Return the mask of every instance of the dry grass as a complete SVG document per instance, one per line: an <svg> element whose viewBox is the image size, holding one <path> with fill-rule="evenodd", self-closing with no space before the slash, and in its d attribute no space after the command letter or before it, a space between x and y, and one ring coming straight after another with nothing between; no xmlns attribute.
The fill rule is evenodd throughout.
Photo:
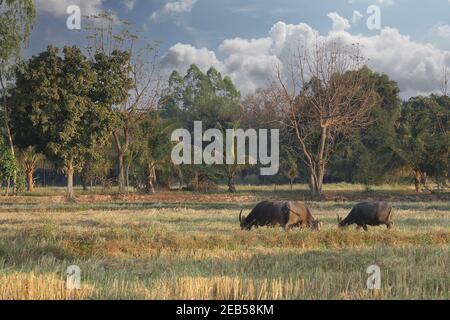
<svg viewBox="0 0 450 320"><path fill-rule="evenodd" d="M367 233L353 229L339 230L335 227L336 214L345 215L353 202L310 202L314 215L325 222L325 228L320 232L305 230L286 233L279 229L261 229L248 232L238 230L237 209L224 209L218 203L204 204L202 209L189 208L187 204L170 205L164 208L128 208L122 203L112 210L101 208L90 208L80 204L78 210L53 210L51 207L23 210L18 203L0 211L0 299L371 299L376 298L399 299L450 299L450 293L450 215L450 202L409 202L394 202L396 227L389 231L381 227L372 229ZM367 267L372 264L380 265L382 272L382 288L375 297L365 289ZM82 290L72 291L65 288L65 269L74 264L81 267Z"/></svg>

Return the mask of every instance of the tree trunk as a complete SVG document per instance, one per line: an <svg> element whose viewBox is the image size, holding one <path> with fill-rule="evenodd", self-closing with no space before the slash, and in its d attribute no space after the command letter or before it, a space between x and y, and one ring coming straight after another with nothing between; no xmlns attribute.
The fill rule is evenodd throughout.
<svg viewBox="0 0 450 320"><path fill-rule="evenodd" d="M146 192L149 194L154 194L155 192L154 183L156 180L156 173L154 165L150 164L147 169L147 173Z"/></svg>
<svg viewBox="0 0 450 320"><path fill-rule="evenodd" d="M6 93L6 89L5 85L3 81L3 76L4 75L0 74L0 83L1 87L4 92L3 97L4 119L7 136L10 147L11 153L14 159L15 159L15 150L9 125L9 117L7 103ZM16 194L16 189L17 171L18 170L14 169L13 174L13 195Z"/></svg>
<svg viewBox="0 0 450 320"><path fill-rule="evenodd" d="M116 132L112 135L114 135L114 139L116 148L118 155L119 173L118 177L119 193L123 193L125 190L125 176L124 159L124 155L122 147L117 133Z"/></svg>
<svg viewBox="0 0 450 320"><path fill-rule="evenodd" d="M35 188L34 186L33 171L32 169L27 169L26 171L27 187L27 191L29 192L33 192Z"/></svg>
<svg viewBox="0 0 450 320"><path fill-rule="evenodd" d="M81 179L83 190L84 191L88 191L88 181L84 178Z"/></svg>
<svg viewBox="0 0 450 320"><path fill-rule="evenodd" d="M320 172L320 170L319 170L319 174L314 173L316 172L311 172L310 177L310 182L309 184L312 197L320 197L322 193L323 177L323 173ZM312 171L311 167L309 170Z"/></svg>
<svg viewBox="0 0 450 320"><path fill-rule="evenodd" d="M414 179L415 189L416 193L420 193L421 191L420 187L421 185L422 175L420 171L418 170L414 170Z"/></svg>
<svg viewBox="0 0 450 320"><path fill-rule="evenodd" d="M231 193L236 193L236 189L234 181L234 175L228 175L228 192Z"/></svg>
<svg viewBox="0 0 450 320"><path fill-rule="evenodd" d="M131 163L129 160L126 167L126 174L125 172L126 182L126 192L128 195L129 191L130 183L129 178L129 174Z"/></svg>
<svg viewBox="0 0 450 320"><path fill-rule="evenodd" d="M75 200L74 188L73 187L73 182L74 168L72 163L69 163L67 166L66 170L67 182L67 192L66 196L68 200Z"/></svg>
<svg viewBox="0 0 450 320"><path fill-rule="evenodd" d="M6 180L6 185L5 196L9 197L7 196L9 196L10 183L10 179L9 176Z"/></svg>

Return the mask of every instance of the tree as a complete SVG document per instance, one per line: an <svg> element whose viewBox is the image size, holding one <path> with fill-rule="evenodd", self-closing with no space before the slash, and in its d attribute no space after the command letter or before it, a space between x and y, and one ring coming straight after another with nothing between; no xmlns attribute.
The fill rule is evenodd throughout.
<svg viewBox="0 0 450 320"><path fill-rule="evenodd" d="M160 87L159 70L157 61L158 57L157 44L149 44L136 48L138 37L129 30L129 23L124 20L117 20L112 12L104 12L97 15L90 16L87 28L89 44L87 49L101 78L101 85L99 89L102 93L99 99L115 112L116 121L111 131L118 158L119 172L118 178L119 192L123 193L129 184L129 176L128 172L131 165L130 144L132 131L136 129L136 122L145 112L156 108Z"/></svg>
<svg viewBox="0 0 450 320"><path fill-rule="evenodd" d="M167 174L170 170L171 161L170 156L171 145L170 134L174 127L173 123L163 120L159 115L157 111L150 111L142 116L138 124L138 131L134 135L136 140L131 142L130 148L133 160L135 160L139 172L138 177L139 182L143 182L145 186L145 192L151 194L155 194L155 186L158 180L158 173L163 173Z"/></svg>
<svg viewBox="0 0 450 320"><path fill-rule="evenodd" d="M370 112L368 125L359 129L350 140L337 146L334 157L330 163L328 177L333 180L337 180L361 183L365 184L368 189L371 185L383 182L387 180L391 177L390 173L399 168L401 164L392 148L396 138L396 125L400 116L401 104L399 95L400 90L396 82L390 80L387 75L374 72L367 68L363 68L364 72L367 72L368 79L367 85L373 88L376 93L378 102Z"/></svg>
<svg viewBox="0 0 450 320"><path fill-rule="evenodd" d="M13 68L20 59L22 46L28 42L30 34L36 15L35 8L32 0L0 0L0 66L0 94L2 98L3 120L10 150L12 157L15 157L15 152L14 145L10 129L9 119L10 107L7 102L7 93L8 83L12 80L13 72ZM14 171L12 178L13 178L14 188L16 188L16 171Z"/></svg>
<svg viewBox="0 0 450 320"><path fill-rule="evenodd" d="M222 158L223 164L219 165L219 167L227 180L228 190L229 193L236 193L235 179L236 175L243 170L249 165L245 164L237 164L237 157L238 147L236 143L234 143L230 158L234 160L232 164L227 164L226 161L228 151L226 147L222 152ZM219 129L223 137L227 136L226 135L226 130L229 129L238 130L240 125L240 121L234 121L231 123L217 124L216 128ZM249 161L247 156L246 163L250 162Z"/></svg>
<svg viewBox="0 0 450 320"><path fill-rule="evenodd" d="M285 149L285 156L284 156L280 166L282 174L289 180L291 191L295 180L298 175L298 160L296 156L291 152L287 149Z"/></svg>
<svg viewBox="0 0 450 320"><path fill-rule="evenodd" d="M27 192L33 192L35 187L34 180L33 176L37 166L42 159L43 159L43 155L41 153L37 153L34 146L29 146L25 149L19 153L19 158L20 162L24 169L27 185Z"/></svg>
<svg viewBox="0 0 450 320"><path fill-rule="evenodd" d="M222 131L232 128L239 119L240 112L239 107L240 94L229 77L222 77L221 73L211 67L205 74L195 65L192 64L183 78L176 70L171 74L167 88L162 92L162 96L159 103L163 118L174 120L182 127L188 130L193 134L194 126L194 121L199 121L201 120L204 128L216 128ZM215 166L197 165L189 165L187 166L182 166L183 176L188 179L188 184L190 188L197 190L199 184L217 180L222 174L219 167ZM235 191L233 179L237 171L238 166L234 165L223 165L231 167L225 167L225 171L230 187L230 191Z"/></svg>
<svg viewBox="0 0 450 320"><path fill-rule="evenodd" d="M129 132L128 128L124 129L124 142L122 143L120 132L121 126L125 119L123 115L116 109L127 100L128 94L132 84L132 80L129 75L130 71L129 62L130 58L130 54L125 51L115 50L108 55L102 52L96 53L93 62L93 67L97 75L97 80L92 93L92 99L106 107L111 111L113 125L111 129L117 152L119 168L119 192L123 192L125 187L125 156L129 140Z"/></svg>
<svg viewBox="0 0 450 320"><path fill-rule="evenodd" d="M26 64L23 69L18 71L16 77L16 86L12 93L14 110L12 120L15 135L19 137L18 141L27 142L35 145L38 151L43 151L47 157L56 162L67 176L67 199L74 199L73 180L74 173L81 168L86 155L93 152L93 147L106 140L111 123L111 117L110 110L100 103L96 103L91 100L93 86L96 81L96 73L87 59L77 47L65 47L63 51L63 57L58 56L58 49L49 46L47 50L31 58Z"/></svg>
<svg viewBox="0 0 450 320"><path fill-rule="evenodd" d="M336 42L328 42L317 40L311 48L300 48L291 55L291 62L286 73L286 78L279 69L278 73L278 88L284 96L285 114L285 125L297 141L297 147L309 172L309 185L313 196L319 196L322 192L323 179L332 154L339 142L348 139L360 128L368 125L370 112L376 101L376 97L372 87L367 86L367 73L361 70L365 62L360 54L358 45L346 46Z"/></svg>
<svg viewBox="0 0 450 320"><path fill-rule="evenodd" d="M17 170L16 162L11 150L5 140L3 134L0 137L0 186L6 179L6 190L5 194L8 195L10 187L10 180L11 178Z"/></svg>
<svg viewBox="0 0 450 320"><path fill-rule="evenodd" d="M409 167L413 175L416 189L416 192L421 192L420 185L426 185L426 177L430 176L435 178L437 182L439 191L446 178L448 179L449 165L450 131L450 98L443 96L432 95L429 97L411 97L403 106L397 132L397 141L394 147L397 154L404 164Z"/></svg>

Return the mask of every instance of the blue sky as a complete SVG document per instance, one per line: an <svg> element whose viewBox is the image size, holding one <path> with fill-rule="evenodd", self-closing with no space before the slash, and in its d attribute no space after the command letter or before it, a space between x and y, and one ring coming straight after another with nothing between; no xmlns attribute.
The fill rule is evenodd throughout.
<svg viewBox="0 0 450 320"><path fill-rule="evenodd" d="M366 48L364 53L373 61L371 67L378 71L387 73L400 84L404 97L438 90L441 70L445 66L450 67L450 0L431 0L426 2L417 0L318 0L312 1L294 0L117 0L35 0L38 11L38 20L27 54L37 53L50 44L61 46L68 44L82 45L84 36L81 32L68 30L65 25L68 16L65 11L68 5L79 4L83 15L107 9L114 11L118 17L129 20L146 39L159 41L163 70L178 69L183 72L190 63L198 63L204 70L212 65L231 76L245 94L264 84L272 75L274 64L283 63L281 55L298 37L309 38L314 32L325 38L339 37L348 42L358 41ZM369 30L365 24L369 16L366 12L369 5L378 5L381 15L381 30ZM360 17L356 21L351 17Z"/></svg>

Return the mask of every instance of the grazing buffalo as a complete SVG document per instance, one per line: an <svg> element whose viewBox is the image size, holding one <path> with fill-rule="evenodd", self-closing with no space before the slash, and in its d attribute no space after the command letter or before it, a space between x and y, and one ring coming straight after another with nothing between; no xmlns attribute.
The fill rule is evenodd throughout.
<svg viewBox="0 0 450 320"><path fill-rule="evenodd" d="M305 206L305 204L301 202L291 202L293 201L285 203L290 213L289 218L294 227L299 227L301 228L308 227L314 230L320 230L324 224L319 220L314 219L309 208Z"/></svg>
<svg viewBox="0 0 450 320"><path fill-rule="evenodd" d="M386 225L389 230L393 226L392 215L392 207L388 203L384 202L363 202L358 204L353 208L345 219L341 219L338 214L338 221L339 227L344 227L348 226L352 224L356 224L360 229L361 227L366 231L368 231L367 225L373 226Z"/></svg>
<svg viewBox="0 0 450 320"><path fill-rule="evenodd" d="M321 225L321 222L314 220L308 208L303 204L299 202L276 202L264 201L257 204L247 216L242 217L242 209L239 215L239 221L242 230L249 230L253 227L257 228L260 226L266 226L273 227L279 224L283 229L288 230L294 227L302 227L307 226L316 229L320 229Z"/></svg>

